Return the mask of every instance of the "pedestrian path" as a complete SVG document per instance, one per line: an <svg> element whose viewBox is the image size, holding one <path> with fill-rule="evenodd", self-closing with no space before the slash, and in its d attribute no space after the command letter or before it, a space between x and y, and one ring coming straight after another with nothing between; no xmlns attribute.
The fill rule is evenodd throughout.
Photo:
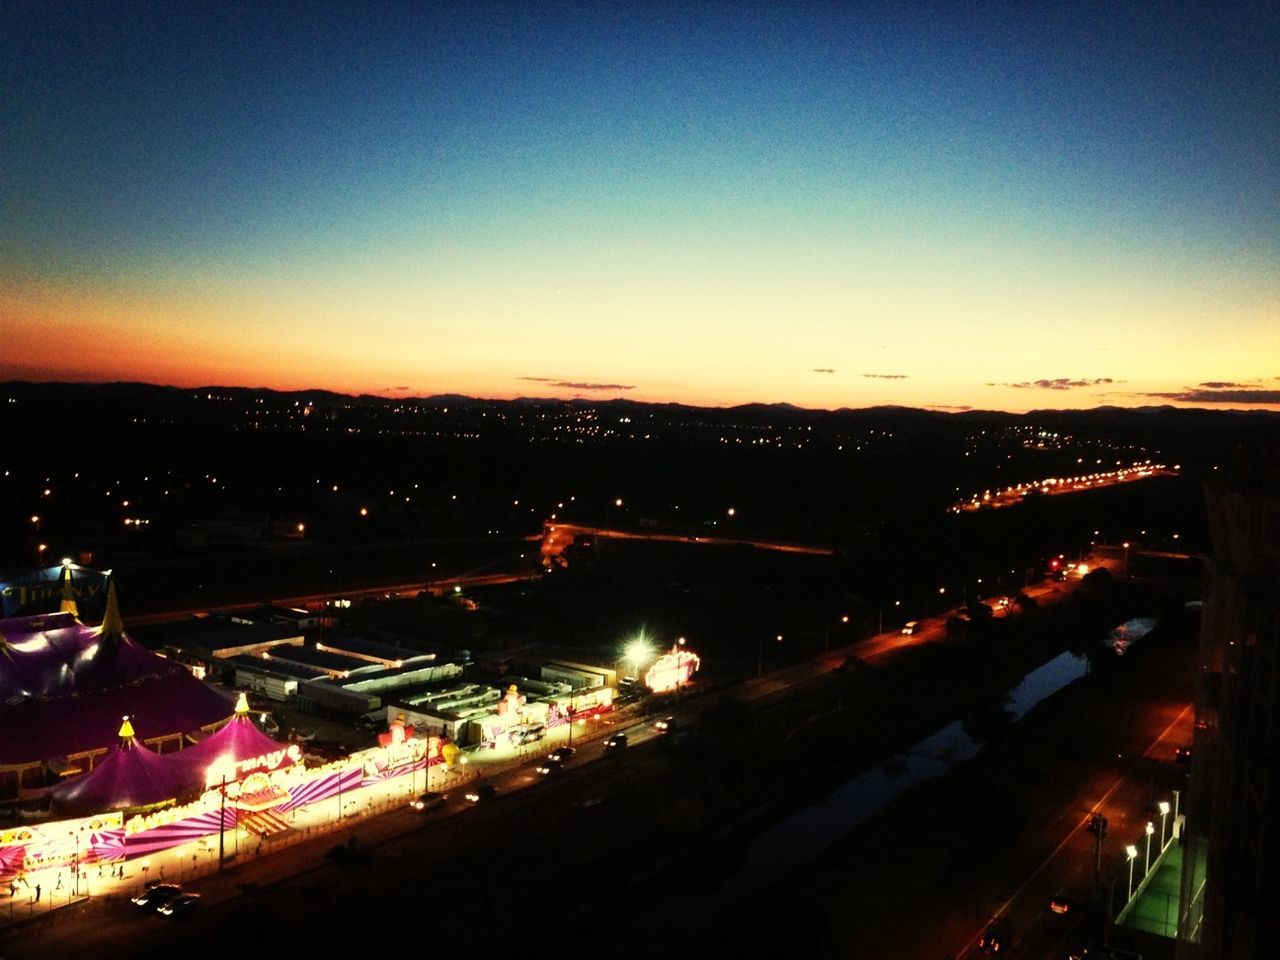
<svg viewBox="0 0 1280 960"><path fill-rule="evenodd" d="M566 742L570 735L567 724L537 744L469 751L454 769L433 766L428 779L416 773L381 781L280 814L270 810L243 814L239 826L220 835L215 833L151 855L126 861L80 864L79 881L68 867L30 871L0 888L0 933L16 932L16 928L72 906L94 901L123 899L137 895L149 882L166 881L205 886L220 870L227 869L353 826L405 805L424 790L450 791L476 779L492 779ZM620 711L571 735L575 743L599 736L623 720L627 711ZM236 887L226 884L230 896Z"/></svg>
<svg viewBox="0 0 1280 960"><path fill-rule="evenodd" d="M1151 877L1125 913L1120 926L1140 930L1170 938L1176 937L1181 889L1182 868L1184 860L1182 846L1176 842L1170 844Z"/></svg>

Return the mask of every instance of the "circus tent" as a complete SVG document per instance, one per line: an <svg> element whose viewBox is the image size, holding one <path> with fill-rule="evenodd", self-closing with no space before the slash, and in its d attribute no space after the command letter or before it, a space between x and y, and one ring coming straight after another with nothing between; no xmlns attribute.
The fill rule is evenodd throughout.
<svg viewBox="0 0 1280 960"><path fill-rule="evenodd" d="M148 651L124 633L112 583L102 625L95 627L80 623L70 611L0 620L0 767L0 796L14 796L18 787L40 787L48 771L69 772L76 767L87 770L95 756L108 752L122 715L130 716L140 742L182 745L190 734L208 733L227 721L232 712L232 696L197 679L185 666Z"/></svg>
<svg viewBox="0 0 1280 960"><path fill-rule="evenodd" d="M120 744L89 773L58 785L51 793L54 807L64 813L92 813L133 808L174 800L189 799L201 793L210 783L209 770L282 753L282 746L259 731L247 717L248 707L242 694L234 719L202 742L178 752L159 755L137 742L130 721L126 718L120 730Z"/></svg>
<svg viewBox="0 0 1280 960"><path fill-rule="evenodd" d="M92 772L58 785L51 793L54 808L62 814L87 814L140 807L175 799L190 791L182 769L166 762L167 758L137 742L132 726L126 717L119 733L121 742L96 764Z"/></svg>

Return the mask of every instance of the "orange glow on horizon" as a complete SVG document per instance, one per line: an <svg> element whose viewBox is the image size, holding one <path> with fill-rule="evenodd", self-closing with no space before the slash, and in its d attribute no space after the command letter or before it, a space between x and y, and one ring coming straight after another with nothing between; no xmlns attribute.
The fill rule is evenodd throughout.
<svg viewBox="0 0 1280 960"><path fill-rule="evenodd" d="M551 335L536 319L498 354L484 324L457 326L434 320L414 329L372 317L367 324L346 326L340 321L351 304L316 305L314 325L304 305L256 290L227 302L208 293L183 297L168 289L143 294L107 286L73 289L48 283L0 282L0 310L7 327L0 379L103 382L134 381L179 387L239 386L291 391L322 389L340 393L408 397L453 393L505 401L521 396L673 402L713 408L748 403L786 403L816 409L894 405L953 411L979 409L1025 412L1032 409L1171 404L1202 407L1280 410L1280 403L1185 403L1173 396L1208 378L1184 372L1193 361L1210 365L1213 377L1267 389L1280 388L1280 381L1243 368L1261 354L1253 347L1206 334L1177 352L1148 355L1140 344L1121 344L1141 358L1144 376L1069 389L1028 389L1006 371L1009 365L1054 373L1079 371L1091 346L1076 344L1061 360L1046 360L1059 345L1030 343L1003 351L972 343L973 361L958 361L954 345L944 341L888 350L883 358L868 361L854 343L864 335L853 330L837 367L804 366L803 356L832 356L832 344L812 343L770 352L777 337L745 331L726 347L719 331L692 324L682 340L636 334L634 349L607 330L598 337ZM396 315L395 300L377 303L384 315Z"/></svg>

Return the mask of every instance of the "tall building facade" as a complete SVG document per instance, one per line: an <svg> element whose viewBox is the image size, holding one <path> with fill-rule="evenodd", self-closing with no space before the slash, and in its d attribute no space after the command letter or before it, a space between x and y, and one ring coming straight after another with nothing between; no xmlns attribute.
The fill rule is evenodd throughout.
<svg viewBox="0 0 1280 960"><path fill-rule="evenodd" d="M1177 954L1180 960L1240 960L1280 956L1280 696L1280 450L1250 453L1230 475L1205 486L1213 553L1206 572L1190 794L1187 811Z"/></svg>

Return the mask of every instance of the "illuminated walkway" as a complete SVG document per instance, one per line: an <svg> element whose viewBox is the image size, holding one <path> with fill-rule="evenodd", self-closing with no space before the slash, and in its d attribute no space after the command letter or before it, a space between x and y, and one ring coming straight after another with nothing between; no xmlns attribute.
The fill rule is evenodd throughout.
<svg viewBox="0 0 1280 960"><path fill-rule="evenodd" d="M1183 851L1180 843L1172 842L1154 870L1151 877L1126 910L1119 922L1120 926L1144 931L1172 939L1176 937L1183 859ZM1197 878L1197 887L1203 880L1202 876Z"/></svg>

